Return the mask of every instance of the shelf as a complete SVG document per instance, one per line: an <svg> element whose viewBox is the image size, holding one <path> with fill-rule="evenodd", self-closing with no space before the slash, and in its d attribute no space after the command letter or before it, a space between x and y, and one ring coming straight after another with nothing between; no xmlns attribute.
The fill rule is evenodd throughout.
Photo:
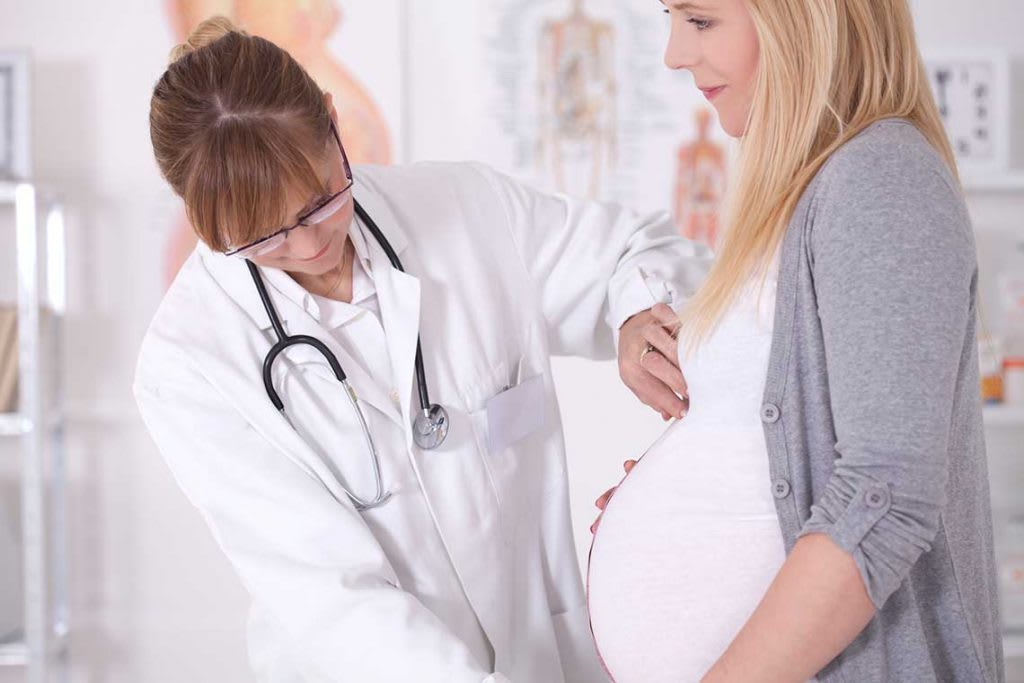
<svg viewBox="0 0 1024 683"><path fill-rule="evenodd" d="M1005 634L1003 636L1004 658L1008 659L1013 658L1024 658L1024 632L1019 631Z"/></svg>
<svg viewBox="0 0 1024 683"><path fill-rule="evenodd" d="M0 667L16 667L26 666L29 660L29 654L27 645L21 642L0 644Z"/></svg>
<svg viewBox="0 0 1024 683"><path fill-rule="evenodd" d="M27 433L31 428L31 424L28 419L16 413L0 413L0 437L7 436L20 436Z"/></svg>
<svg viewBox="0 0 1024 683"><path fill-rule="evenodd" d="M1010 192L1024 192L1024 172L1019 171L1012 172L981 174L964 174L961 179L965 191L972 194Z"/></svg>
<svg viewBox="0 0 1024 683"><path fill-rule="evenodd" d="M28 665L30 661L30 655L28 646L20 636L12 640L0 642L0 668L9 667L23 667ZM55 633L50 641L51 645L49 656L58 658L67 652L68 640L67 636Z"/></svg>
<svg viewBox="0 0 1024 683"><path fill-rule="evenodd" d="M996 404L983 406L983 418L986 426L997 427L1019 427L1024 428L1024 405L1016 405Z"/></svg>

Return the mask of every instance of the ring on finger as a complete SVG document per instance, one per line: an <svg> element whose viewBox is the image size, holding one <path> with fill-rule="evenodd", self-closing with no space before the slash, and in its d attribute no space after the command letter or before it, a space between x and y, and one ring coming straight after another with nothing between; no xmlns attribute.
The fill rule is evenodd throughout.
<svg viewBox="0 0 1024 683"><path fill-rule="evenodd" d="M655 350L655 348L651 343L646 343L645 347L641 353L639 362L642 367L645 356L650 352Z"/></svg>

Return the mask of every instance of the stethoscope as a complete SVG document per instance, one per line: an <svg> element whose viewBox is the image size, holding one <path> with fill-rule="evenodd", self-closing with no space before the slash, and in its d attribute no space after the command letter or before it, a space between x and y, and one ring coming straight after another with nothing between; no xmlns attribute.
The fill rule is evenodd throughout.
<svg viewBox="0 0 1024 683"><path fill-rule="evenodd" d="M379 457L365 417L358 403L357 396L337 358L319 339L306 335L288 335L283 327L258 268L251 260L245 260L278 340L270 349L263 362L263 382L269 398L278 411L284 414L284 405L273 385L272 372L273 363L281 352L290 347L305 344L313 347L326 359L336 377L343 387L356 413L370 451L376 484L376 496L371 500L364 500L347 489L344 490L359 511L381 506L390 499L391 493L384 490ZM417 446L426 450L436 449L445 441L449 428L448 412L440 405L430 402L422 357L421 344L418 335L415 362L420 409L413 422L413 439ZM359 203L355 202L354 207L357 214L385 252L393 267L402 272L406 272L397 255L377 225Z"/></svg>

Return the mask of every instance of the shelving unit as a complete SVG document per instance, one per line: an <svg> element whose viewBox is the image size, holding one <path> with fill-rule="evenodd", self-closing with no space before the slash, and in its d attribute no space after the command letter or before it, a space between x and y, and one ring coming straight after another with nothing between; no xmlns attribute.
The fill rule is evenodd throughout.
<svg viewBox="0 0 1024 683"><path fill-rule="evenodd" d="M23 626L15 641L0 643L0 666L24 667L26 683L48 683L69 680L67 649L70 629L67 581L65 499L64 426L60 407L64 401L59 364L60 352L60 322L65 300L64 228L62 206L31 183L0 182L0 204L13 205L15 218L18 327L18 412L0 414L0 437L16 441L20 458L21 524L21 550L23 563L24 613Z"/></svg>
<svg viewBox="0 0 1024 683"><path fill-rule="evenodd" d="M989 193L1024 192L1024 171L1010 171L1000 174L991 173L982 175L974 173L970 174L964 174L961 179L965 190L971 193Z"/></svg>
<svg viewBox="0 0 1024 683"><path fill-rule="evenodd" d="M1003 640L1005 658L1024 658L1024 633L1015 633L1005 634Z"/></svg>
<svg viewBox="0 0 1024 683"><path fill-rule="evenodd" d="M986 405L983 410L983 417L986 427L1019 427L1024 428L1024 406L996 404L997 405Z"/></svg>

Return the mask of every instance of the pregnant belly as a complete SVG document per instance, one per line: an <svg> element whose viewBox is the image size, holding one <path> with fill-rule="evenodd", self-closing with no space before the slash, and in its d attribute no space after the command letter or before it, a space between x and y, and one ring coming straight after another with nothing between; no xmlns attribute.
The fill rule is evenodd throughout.
<svg viewBox="0 0 1024 683"><path fill-rule="evenodd" d="M624 481L606 509L593 542L588 572L588 597L594 638L606 667L616 683L698 681L723 652L756 607L786 557L771 495L764 444L753 435L703 435L677 422L647 454Z"/></svg>

